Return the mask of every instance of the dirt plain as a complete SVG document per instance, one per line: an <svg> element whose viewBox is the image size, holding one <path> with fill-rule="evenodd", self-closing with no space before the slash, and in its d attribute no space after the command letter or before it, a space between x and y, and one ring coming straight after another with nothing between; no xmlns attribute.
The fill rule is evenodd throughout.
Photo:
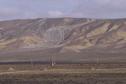
<svg viewBox="0 0 126 84"><path fill-rule="evenodd" d="M94 64L58 64L52 67L50 64L36 64L32 63L34 64L1 64L0 67L0 84L126 84L126 71L125 64L99 64L100 65ZM117 68L116 67L118 66L117 65L121 67ZM114 67L111 67L112 66Z"/></svg>

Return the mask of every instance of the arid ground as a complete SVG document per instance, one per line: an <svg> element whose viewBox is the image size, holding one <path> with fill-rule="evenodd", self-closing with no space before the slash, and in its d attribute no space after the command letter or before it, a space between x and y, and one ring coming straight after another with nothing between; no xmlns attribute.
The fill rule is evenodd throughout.
<svg viewBox="0 0 126 84"><path fill-rule="evenodd" d="M0 67L0 84L126 84L126 69L125 64L98 64L100 65L94 64L60 64L52 66L49 64L36 64L32 63L34 64L1 64ZM118 66L120 68L115 68Z"/></svg>

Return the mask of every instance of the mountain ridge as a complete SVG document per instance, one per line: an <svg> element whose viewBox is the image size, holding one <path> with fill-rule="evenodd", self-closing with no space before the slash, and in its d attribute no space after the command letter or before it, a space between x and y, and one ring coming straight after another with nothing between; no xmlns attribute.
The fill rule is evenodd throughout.
<svg viewBox="0 0 126 84"><path fill-rule="evenodd" d="M41 18L37 19L30 19L18 20L0 21L0 51L9 51L13 50L41 48L42 49L58 48L60 47L61 48L60 51L56 51L60 53L69 52L74 52L79 53L84 51L82 50L106 50L110 51L114 50L121 51L125 51L126 47L126 19L101 19L103 20L97 19L96 19L76 18Z"/></svg>

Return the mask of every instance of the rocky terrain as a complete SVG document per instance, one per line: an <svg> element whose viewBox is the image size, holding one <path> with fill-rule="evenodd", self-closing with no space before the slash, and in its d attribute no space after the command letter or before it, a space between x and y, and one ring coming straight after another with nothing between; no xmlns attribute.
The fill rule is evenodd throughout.
<svg viewBox="0 0 126 84"><path fill-rule="evenodd" d="M76 18L51 18L45 19L39 18L41 19L33 19L19 20L5 21L1 21L0 24L0 50L11 50L31 48L55 48L59 47L63 48L59 51L62 52L69 52L67 51L80 52L81 50L88 49L113 49L117 49L121 50L126 49L126 21L125 19L105 20L84 19Z"/></svg>
<svg viewBox="0 0 126 84"><path fill-rule="evenodd" d="M2 61L5 57L7 61L8 60L11 59L6 56L10 56L10 52L13 52L17 54L13 55L12 53L13 59L14 59L18 60L14 57L21 57L25 56L21 59L26 59L25 57L28 56L33 56L37 55L39 59L43 54L46 58L46 56L50 56L50 53L55 53L60 56L60 53L64 53L61 58L62 60L64 56L68 56L66 59L70 59L75 57L79 54L74 54L77 53L81 53L81 55L85 54L85 56L91 55L90 56L94 55L94 53L89 53L92 52L117 53L115 54L110 54L111 56L120 55L120 61L121 60L126 60L122 57L121 59L121 56L125 56L126 44L126 19L112 19L114 20L109 19L103 20L95 19L75 18L39 18L37 19L32 19L16 20L4 21L0 21L0 53L1 59ZM105 55L102 53L98 55ZM92 59L96 58L95 55ZM73 57L69 58L69 56L73 56ZM116 60L119 59L117 56ZM87 52L88 50L88 53L84 53ZM80 59L82 59L81 56ZM16 53L19 52L18 54ZM25 53L28 52L27 54ZM43 59L44 60L47 58Z"/></svg>

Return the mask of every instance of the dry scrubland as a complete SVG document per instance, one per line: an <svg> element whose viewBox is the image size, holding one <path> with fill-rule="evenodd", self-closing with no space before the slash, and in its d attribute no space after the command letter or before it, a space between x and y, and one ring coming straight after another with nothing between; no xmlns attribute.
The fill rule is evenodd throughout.
<svg viewBox="0 0 126 84"><path fill-rule="evenodd" d="M51 73L53 74L29 74L30 75L25 74L15 75L17 74L8 75L4 75L0 76L0 83L3 84L126 84L126 78L125 76L126 74L55 74Z"/></svg>
<svg viewBox="0 0 126 84"><path fill-rule="evenodd" d="M0 65L0 84L126 84L126 71L125 64L119 64L120 68L116 68L117 64L99 64L99 66L96 64L74 64L56 65L52 67L50 64L44 64L46 65L40 64L20 64L2 64L4 65ZM114 67L111 67L112 66Z"/></svg>

